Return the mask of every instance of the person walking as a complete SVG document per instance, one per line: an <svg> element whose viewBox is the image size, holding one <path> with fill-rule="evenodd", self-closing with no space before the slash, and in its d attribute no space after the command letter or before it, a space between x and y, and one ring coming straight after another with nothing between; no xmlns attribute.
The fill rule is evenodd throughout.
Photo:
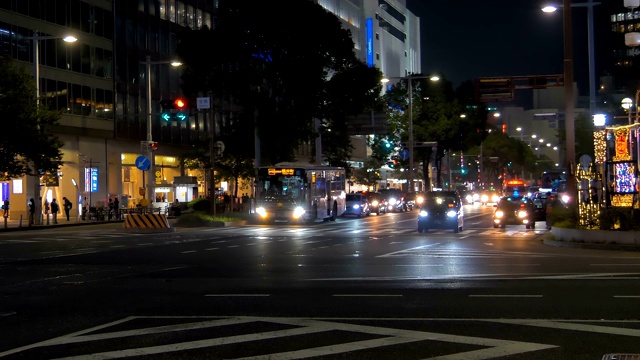
<svg viewBox="0 0 640 360"><path fill-rule="evenodd" d="M51 211L53 218L53 224L58 224L57 217L57 215L60 209L56 199L54 198L51 203L50 206Z"/></svg>
<svg viewBox="0 0 640 360"><path fill-rule="evenodd" d="M120 203L118 197L116 196L113 201L114 211L114 216L115 220L120 220L119 211L120 207Z"/></svg>
<svg viewBox="0 0 640 360"><path fill-rule="evenodd" d="M48 226L50 222L49 220L50 204L48 200L45 198L43 203L44 217L46 217L46 223Z"/></svg>
<svg viewBox="0 0 640 360"><path fill-rule="evenodd" d="M30 198L28 206L29 215L28 222L28 226L30 226L34 225L35 207L36 207L34 198Z"/></svg>
<svg viewBox="0 0 640 360"><path fill-rule="evenodd" d="M7 199L6 198L3 202L2 208L3 210L3 216L6 218L10 217L9 216L9 200Z"/></svg>
<svg viewBox="0 0 640 360"><path fill-rule="evenodd" d="M114 209L114 204L112 199L110 197L108 200L107 210L108 208L108 221L111 221Z"/></svg>
<svg viewBox="0 0 640 360"><path fill-rule="evenodd" d="M63 202L63 204L65 215L67 219L67 221L70 221L70 211L72 207L72 204L70 200L65 197L63 197L64 204Z"/></svg>

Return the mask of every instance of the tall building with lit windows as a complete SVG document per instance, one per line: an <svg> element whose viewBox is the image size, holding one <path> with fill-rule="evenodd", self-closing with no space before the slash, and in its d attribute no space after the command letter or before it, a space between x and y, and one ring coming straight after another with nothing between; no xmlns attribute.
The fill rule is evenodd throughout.
<svg viewBox="0 0 640 360"><path fill-rule="evenodd" d="M409 11L406 6L406 0L315 0L318 4L341 19L343 27L351 31L357 55L370 66L377 66L385 76L395 77L421 73L420 24L420 19Z"/></svg>
<svg viewBox="0 0 640 360"><path fill-rule="evenodd" d="M405 0L316 0L316 2L328 11L336 15L342 21L343 27L351 31L355 49L358 58L369 65L379 68L385 77L398 77L421 73L420 18L416 16L407 9ZM351 154L351 166L355 168L361 167L371 152L366 139L374 133L381 134L386 134L386 120L384 114L371 114L370 118L364 114L353 121L361 128L371 129L362 125L373 124L373 131L366 133L359 131L352 132L351 140L354 148Z"/></svg>
<svg viewBox="0 0 640 360"><path fill-rule="evenodd" d="M179 95L179 70L164 64L175 52L179 30L186 28L213 27L218 0L8 0L0 2L0 56L10 57L38 77L40 100L51 108L62 111L62 117L54 132L63 142L63 165L56 174L49 174L39 180L31 176L0 182L0 199L10 199L12 218L26 215L27 199L43 197L47 199L67 197L74 203L72 216L75 221L83 207L101 207L109 198L118 197L122 206L136 206L147 183L144 172L136 167L135 159L146 151L140 148L147 137L149 113L153 140L159 143L158 150L154 152L156 197L159 202L186 201L202 191L202 174L191 173L179 167L176 156L178 148L193 139L206 137L208 128L201 114L193 114L186 123L165 123L160 118L159 100ZM61 38L72 34L78 41L67 44ZM147 55L150 60L150 78L147 77ZM174 184L175 178L184 179L181 187ZM151 93L151 110L147 105ZM36 182L41 182L38 195Z"/></svg>

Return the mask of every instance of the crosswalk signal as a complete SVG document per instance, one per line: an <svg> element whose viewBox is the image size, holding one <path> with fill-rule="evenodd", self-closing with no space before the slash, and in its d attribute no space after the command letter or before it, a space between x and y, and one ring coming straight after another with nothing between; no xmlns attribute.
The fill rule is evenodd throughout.
<svg viewBox="0 0 640 360"><path fill-rule="evenodd" d="M158 148L158 143L153 141L149 143L149 147L151 151L156 151Z"/></svg>

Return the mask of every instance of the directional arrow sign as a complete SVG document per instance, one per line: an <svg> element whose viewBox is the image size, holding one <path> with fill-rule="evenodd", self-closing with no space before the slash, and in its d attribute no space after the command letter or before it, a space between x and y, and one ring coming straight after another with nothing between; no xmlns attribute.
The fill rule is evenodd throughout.
<svg viewBox="0 0 640 360"><path fill-rule="evenodd" d="M151 164L149 158L143 155L141 155L137 157L135 161L136 168L138 168L140 170L145 171L149 169Z"/></svg>
<svg viewBox="0 0 640 360"><path fill-rule="evenodd" d="M179 112L176 114L176 118L180 121L182 121L186 120L187 116L187 114L183 112Z"/></svg>
<svg viewBox="0 0 640 360"><path fill-rule="evenodd" d="M161 118L165 121L170 121L172 116L172 114L167 112L163 112L161 115Z"/></svg>

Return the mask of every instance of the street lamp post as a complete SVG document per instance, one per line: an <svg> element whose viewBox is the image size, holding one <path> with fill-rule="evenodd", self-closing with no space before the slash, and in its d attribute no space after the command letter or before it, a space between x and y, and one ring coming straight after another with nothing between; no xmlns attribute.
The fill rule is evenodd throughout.
<svg viewBox="0 0 640 360"><path fill-rule="evenodd" d="M155 165L152 146L151 145L153 141L152 134L152 119L153 115L152 102L151 69L152 65L170 64L175 67L181 66L183 64L174 60L166 61L151 61L150 55L147 55L144 63L146 67L146 73L147 81L146 85L147 95L147 123L146 146L146 150L150 165L148 170L147 189L147 195L148 205L151 205L151 202L155 200L155 184L154 165Z"/></svg>
<svg viewBox="0 0 640 360"><path fill-rule="evenodd" d="M39 40L61 39L70 43L77 41L75 37L70 35L62 36L40 36L35 29L32 37L25 38L32 40L33 53L34 75L35 84L36 108L39 108L40 102L40 73L39 50ZM41 213L41 201L39 201L40 195L40 191L39 170L34 162L34 181L33 188L34 198L36 201L36 213Z"/></svg>
<svg viewBox="0 0 640 360"><path fill-rule="evenodd" d="M408 89L409 103L408 110L409 128L408 132L409 168L407 179L409 192L414 192L415 190L413 183L414 175L413 168L414 170L414 145L413 122L413 114L412 110L413 104L413 92L412 79L428 79L434 82L439 81L439 77L434 75L424 76L418 76L410 75L403 77L397 77L383 78L381 82L386 83L390 81L390 79L404 80L408 80Z"/></svg>

